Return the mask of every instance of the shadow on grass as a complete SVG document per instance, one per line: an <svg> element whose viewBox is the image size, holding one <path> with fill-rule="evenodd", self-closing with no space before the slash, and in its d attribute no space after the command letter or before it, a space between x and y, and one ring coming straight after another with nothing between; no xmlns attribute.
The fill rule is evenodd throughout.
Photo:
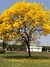
<svg viewBox="0 0 50 67"><path fill-rule="evenodd" d="M2 58L13 59L50 59L50 57L38 56L30 56L32 57L24 56L6 56Z"/></svg>
<svg viewBox="0 0 50 67"><path fill-rule="evenodd" d="M46 53L34 53L30 54L33 56L29 57L27 52L23 52L22 50L22 52L20 51L18 52L7 52L3 54L0 54L0 58L4 58L11 59L49 59L50 61L50 54Z"/></svg>

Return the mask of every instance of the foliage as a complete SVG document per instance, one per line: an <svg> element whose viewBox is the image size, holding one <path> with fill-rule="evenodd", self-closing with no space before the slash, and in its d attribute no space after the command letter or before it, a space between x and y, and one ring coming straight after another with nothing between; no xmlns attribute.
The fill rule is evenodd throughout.
<svg viewBox="0 0 50 67"><path fill-rule="evenodd" d="M22 45L7 45L6 49L7 47L7 50L15 51L18 50L16 51L21 50L26 50L26 46Z"/></svg>
<svg viewBox="0 0 50 67"><path fill-rule="evenodd" d="M42 51L47 52L47 49L49 53L50 51L50 46L41 46L43 47Z"/></svg>
<svg viewBox="0 0 50 67"><path fill-rule="evenodd" d="M29 30L33 28L33 30L35 30L37 28L38 24L42 29L44 31L45 35L50 33L50 26L49 26L50 25L50 19L49 18L50 18L50 11L42 8L45 8L43 7L43 4L40 4L40 3L30 3L29 1L27 4L26 2L17 2L11 6L10 8L3 11L3 13L0 15L0 35L2 35L1 37L2 37L3 40L8 39L8 40L11 40L13 37L17 37L19 34L17 36L18 28L25 30L23 28L26 26L27 29L29 28ZM26 36L26 34L23 34L23 36ZM22 32L19 33L22 34ZM31 31L34 32L34 31ZM28 31L28 30L27 30Z"/></svg>
<svg viewBox="0 0 50 67"><path fill-rule="evenodd" d="M0 54L3 53L4 53L4 52L3 48L0 48Z"/></svg>

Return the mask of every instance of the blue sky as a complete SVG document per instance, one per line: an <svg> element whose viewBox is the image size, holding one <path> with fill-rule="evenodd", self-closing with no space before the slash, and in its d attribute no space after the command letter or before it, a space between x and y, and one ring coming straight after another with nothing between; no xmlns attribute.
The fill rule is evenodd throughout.
<svg viewBox="0 0 50 67"><path fill-rule="evenodd" d="M17 1L19 0L0 0L0 14L6 9L8 9L11 5ZM47 37L41 36L40 42L41 40L41 45L47 45L47 41L48 42L50 46L50 35L45 36ZM32 1L43 3L44 3L44 6L49 8L50 10L50 0L32 0ZM27 1L31 1L31 0L27 0Z"/></svg>
<svg viewBox="0 0 50 67"><path fill-rule="evenodd" d="M14 3L17 1L20 1L18 0L0 0L0 15L3 11L4 10L8 8ZM44 3L44 6L50 8L50 0L26 0L29 1L34 1L42 3Z"/></svg>

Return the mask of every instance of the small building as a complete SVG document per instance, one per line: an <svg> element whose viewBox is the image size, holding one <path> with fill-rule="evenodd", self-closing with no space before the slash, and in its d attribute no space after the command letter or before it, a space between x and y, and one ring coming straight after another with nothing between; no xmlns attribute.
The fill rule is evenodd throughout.
<svg viewBox="0 0 50 67"><path fill-rule="evenodd" d="M30 51L33 52L42 52L42 47L38 46L32 46L31 44L30 49ZM27 52L28 50L28 48L26 47Z"/></svg>
<svg viewBox="0 0 50 67"><path fill-rule="evenodd" d="M32 42L34 41L31 41L30 44L30 51L33 52L42 52L42 48L44 47L39 46L39 42L37 45ZM27 52L28 50L28 48L26 47Z"/></svg>

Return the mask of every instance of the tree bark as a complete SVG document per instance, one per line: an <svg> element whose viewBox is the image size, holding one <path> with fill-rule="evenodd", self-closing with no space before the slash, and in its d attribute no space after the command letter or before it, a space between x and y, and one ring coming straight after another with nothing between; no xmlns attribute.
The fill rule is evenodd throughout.
<svg viewBox="0 0 50 67"><path fill-rule="evenodd" d="M27 42L28 53L29 57L31 57L30 46L29 42Z"/></svg>
<svg viewBox="0 0 50 67"><path fill-rule="evenodd" d="M3 51L5 54L5 42L3 40Z"/></svg>

